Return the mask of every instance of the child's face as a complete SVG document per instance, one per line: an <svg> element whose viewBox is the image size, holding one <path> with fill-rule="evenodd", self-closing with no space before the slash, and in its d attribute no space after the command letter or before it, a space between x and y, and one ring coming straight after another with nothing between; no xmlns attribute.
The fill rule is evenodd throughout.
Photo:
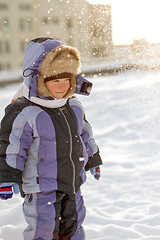
<svg viewBox="0 0 160 240"><path fill-rule="evenodd" d="M45 84L47 88L54 98L59 99L63 98L66 94L69 89L70 85L69 78L65 78L61 79L56 79L46 82Z"/></svg>

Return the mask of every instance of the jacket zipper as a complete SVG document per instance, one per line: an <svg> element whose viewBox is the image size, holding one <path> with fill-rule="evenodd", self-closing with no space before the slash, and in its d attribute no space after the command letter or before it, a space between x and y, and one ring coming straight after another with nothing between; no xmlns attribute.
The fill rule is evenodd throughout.
<svg viewBox="0 0 160 240"><path fill-rule="evenodd" d="M72 157L72 136L71 131L68 120L67 119L61 108L59 108L59 109L63 116L66 122L68 128L70 140L70 150L69 154L70 160L72 164L73 170L73 190L75 194L75 167Z"/></svg>

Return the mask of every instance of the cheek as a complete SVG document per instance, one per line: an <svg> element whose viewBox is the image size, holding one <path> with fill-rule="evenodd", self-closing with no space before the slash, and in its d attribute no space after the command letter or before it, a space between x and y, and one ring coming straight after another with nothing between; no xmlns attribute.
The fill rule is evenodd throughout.
<svg viewBox="0 0 160 240"><path fill-rule="evenodd" d="M57 88L57 86L51 84L46 86L50 92L51 91L54 92Z"/></svg>

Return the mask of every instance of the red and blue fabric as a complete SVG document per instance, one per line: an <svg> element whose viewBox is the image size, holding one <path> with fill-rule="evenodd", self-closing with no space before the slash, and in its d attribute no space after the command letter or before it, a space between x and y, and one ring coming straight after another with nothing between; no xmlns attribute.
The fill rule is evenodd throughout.
<svg viewBox="0 0 160 240"><path fill-rule="evenodd" d="M96 180L99 180L100 176L100 168L101 167L97 166L90 169L91 174L95 177Z"/></svg>
<svg viewBox="0 0 160 240"><path fill-rule="evenodd" d="M6 200L10 198L12 198L13 194L13 192L17 194L19 193L19 189L18 184L10 183L3 183L5 184L1 184L0 187L0 199L5 200Z"/></svg>

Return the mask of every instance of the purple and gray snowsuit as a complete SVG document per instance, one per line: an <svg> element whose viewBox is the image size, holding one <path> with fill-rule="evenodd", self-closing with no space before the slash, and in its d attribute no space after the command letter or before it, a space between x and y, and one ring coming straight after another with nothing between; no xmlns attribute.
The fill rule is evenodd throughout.
<svg viewBox="0 0 160 240"><path fill-rule="evenodd" d="M38 75L39 66L43 60L46 53L58 45L63 43L56 41L49 40L41 42L31 42L25 52L24 59L24 70L28 69L30 72L24 79L23 95L6 107L4 119L2 119L0 133L0 183L7 182L14 182L21 185L25 196L24 200L23 209L28 226L24 232L24 240L42 240L61 239L84 240L84 232L82 227L82 223L85 217L85 209L82 195L79 187L86 181L86 171L95 166L102 164L98 149L92 137L92 131L91 127L85 119L84 112L80 102L75 98L56 100L51 100L51 104L47 105L50 101L39 97L37 93L37 86L36 79Z"/></svg>

